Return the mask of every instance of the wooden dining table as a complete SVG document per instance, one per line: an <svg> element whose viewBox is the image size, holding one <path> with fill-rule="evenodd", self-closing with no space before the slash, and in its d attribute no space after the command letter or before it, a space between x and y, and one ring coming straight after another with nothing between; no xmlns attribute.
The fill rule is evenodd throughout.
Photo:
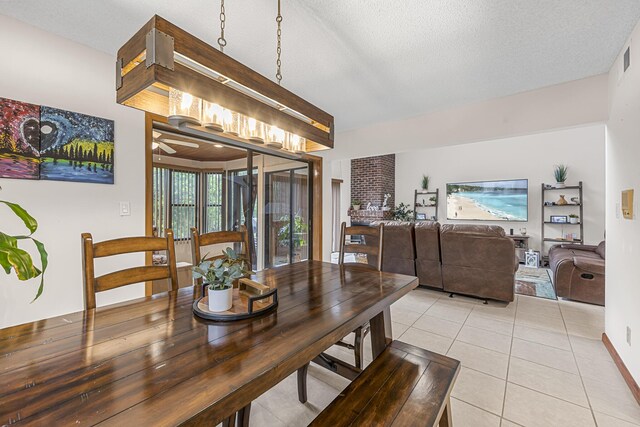
<svg viewBox="0 0 640 427"><path fill-rule="evenodd" d="M278 288L279 302L277 310L252 319L225 323L202 320L193 315L192 305L200 292L192 287L126 302L29 323L0 330L0 425L110 425L117 426L214 425L241 409L356 328L370 320L373 358L377 357L391 342L390 305L419 285L415 277L374 271L355 265L342 266L316 261L305 261L259 272L251 279Z"/></svg>

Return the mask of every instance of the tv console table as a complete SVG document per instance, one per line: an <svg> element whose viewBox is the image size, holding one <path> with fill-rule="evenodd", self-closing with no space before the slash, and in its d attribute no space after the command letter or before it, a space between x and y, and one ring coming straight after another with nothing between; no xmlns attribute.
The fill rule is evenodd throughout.
<svg viewBox="0 0 640 427"><path fill-rule="evenodd" d="M529 248L529 240L530 236L526 235L519 234L515 234L506 236L514 240L515 246L515 252L518 259L521 264L525 264L525 254Z"/></svg>

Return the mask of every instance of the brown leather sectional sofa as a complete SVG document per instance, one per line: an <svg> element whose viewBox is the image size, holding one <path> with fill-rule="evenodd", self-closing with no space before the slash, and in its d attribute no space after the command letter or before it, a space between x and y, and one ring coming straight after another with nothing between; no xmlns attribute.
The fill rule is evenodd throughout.
<svg viewBox="0 0 640 427"><path fill-rule="evenodd" d="M420 285L441 289L447 292L469 295L476 297L510 302L514 300L514 281L518 265L513 241L505 236L504 230L498 226L493 226L458 224L446 224L441 226L438 222L424 221L415 224L406 222L384 221L383 270L398 273L418 276Z"/></svg>
<svg viewBox="0 0 640 427"><path fill-rule="evenodd" d="M603 241L598 245L587 245L563 244L552 247L549 252L549 261L557 296L593 304L604 305L605 301L605 242Z"/></svg>

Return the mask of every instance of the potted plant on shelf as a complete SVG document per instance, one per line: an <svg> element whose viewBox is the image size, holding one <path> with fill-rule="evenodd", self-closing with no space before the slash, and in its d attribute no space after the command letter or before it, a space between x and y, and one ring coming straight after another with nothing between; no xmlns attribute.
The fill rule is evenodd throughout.
<svg viewBox="0 0 640 427"><path fill-rule="evenodd" d="M245 259L237 254L232 248L228 247L223 253L223 257L213 260L207 260L203 259L198 266L193 267L193 279L202 279L208 290L208 307L211 312L220 312L229 310L233 304L233 286L235 281L243 277L248 276L251 272L246 268Z"/></svg>
<svg viewBox="0 0 640 427"><path fill-rule="evenodd" d="M565 188L565 183L567 178L568 172L568 166L562 164L560 165L556 165L554 169L554 176L556 180L556 188Z"/></svg>
<svg viewBox="0 0 640 427"><path fill-rule="evenodd" d="M437 200L436 196L433 196L429 198L429 200L431 203L430 207L431 206L435 206L436 204L436 200Z"/></svg>
<svg viewBox="0 0 640 427"><path fill-rule="evenodd" d="M405 221L405 222L413 220L413 210L409 209L411 207L401 202L396 208L392 210L392 215L394 220L399 221Z"/></svg>
<svg viewBox="0 0 640 427"><path fill-rule="evenodd" d="M430 181L430 177L427 175L423 175L421 185L423 191L428 191L428 189Z"/></svg>
<svg viewBox="0 0 640 427"><path fill-rule="evenodd" d="M29 235L10 235L0 231L0 266L2 266L7 275L14 271L19 280L24 281L40 276L40 283L34 301L42 294L44 285L44 273L48 264L48 254L43 244L39 241L31 237L38 227L37 221L23 209L20 205L5 201L0 202L10 208L14 213L24 224L29 231ZM41 269L36 267L30 254L24 250L18 247L18 240L31 240L35 245L40 257Z"/></svg>
<svg viewBox="0 0 640 427"><path fill-rule="evenodd" d="M361 201L360 201L356 199L354 200L352 200L352 206L353 210L359 210L361 205Z"/></svg>
<svg viewBox="0 0 640 427"><path fill-rule="evenodd" d="M572 224L578 224L579 216L575 214L570 214L569 217L569 222Z"/></svg>

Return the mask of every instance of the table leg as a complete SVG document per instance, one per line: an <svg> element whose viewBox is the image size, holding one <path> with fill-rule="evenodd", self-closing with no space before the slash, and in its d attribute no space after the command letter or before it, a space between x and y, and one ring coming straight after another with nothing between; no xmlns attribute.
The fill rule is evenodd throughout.
<svg viewBox="0 0 640 427"><path fill-rule="evenodd" d="M447 402L439 422L439 427L452 427L453 425L451 414L451 408L450 399L447 399Z"/></svg>
<svg viewBox="0 0 640 427"><path fill-rule="evenodd" d="M372 355L374 359L381 354L392 341L391 319L390 308L388 307L370 320L370 330L372 345Z"/></svg>

